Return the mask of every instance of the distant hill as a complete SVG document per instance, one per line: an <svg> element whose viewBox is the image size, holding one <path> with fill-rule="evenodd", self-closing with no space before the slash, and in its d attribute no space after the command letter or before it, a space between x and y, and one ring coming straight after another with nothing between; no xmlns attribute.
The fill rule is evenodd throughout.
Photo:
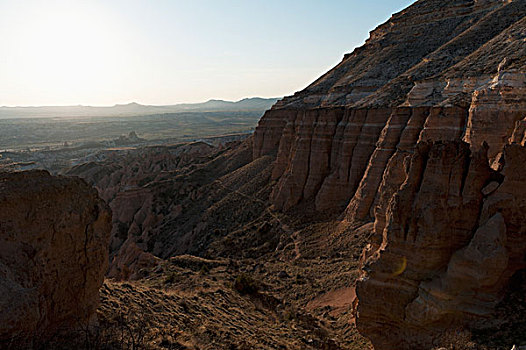
<svg viewBox="0 0 526 350"><path fill-rule="evenodd" d="M264 110L268 109L279 100L276 98L269 99L259 98L255 98L246 98L236 102L220 100L215 100L213 99L203 103L187 104L181 104L170 106L166 106L166 108L172 108L181 109L185 111L223 111L230 110L234 111L251 110Z"/></svg>
<svg viewBox="0 0 526 350"><path fill-rule="evenodd" d="M211 100L201 103L192 103L160 106L146 105L142 105L134 102L127 104L119 104L109 107L75 106L54 106L32 107L0 107L0 119L15 118L63 117L87 117L92 116L97 117L134 116L184 112L231 112L254 111L263 111L268 109L279 100L277 98L269 98L269 99L254 97L256 98L246 98L236 102L220 100Z"/></svg>

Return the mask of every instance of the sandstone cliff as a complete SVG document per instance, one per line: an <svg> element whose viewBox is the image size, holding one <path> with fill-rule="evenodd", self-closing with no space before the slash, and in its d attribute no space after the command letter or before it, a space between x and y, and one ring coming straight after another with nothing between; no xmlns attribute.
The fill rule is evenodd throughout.
<svg viewBox="0 0 526 350"><path fill-rule="evenodd" d="M503 152L503 168L500 174L490 169L485 148L472 154L465 143L419 144L417 151L410 159L404 182L388 203L383 225L375 225L381 246L370 246L363 268L364 275L357 288L359 302L358 328L371 339L378 349L410 349L430 346L439 339L445 329L474 324L482 319L498 323L493 314L494 308L504 295L508 282L514 273L525 267L526 241L524 237L526 218L523 213L526 203L522 193L526 188L526 178L520 170L526 157L526 149L517 145L506 146Z"/></svg>
<svg viewBox="0 0 526 350"><path fill-rule="evenodd" d="M378 349L398 349L421 345L429 346L440 331L458 325L472 325L475 319L487 319L501 299L512 273L524 267L524 236L521 191L526 186L515 172L522 159L522 149L509 143L524 145L526 104L526 1L421 0L397 14L373 31L365 45L345 56L341 63L302 91L280 101L261 119L254 136L253 157L275 156L272 178L275 182L270 199L275 208L286 212L310 202L319 211L339 216L348 227L372 227L369 251L364 252L366 276L359 288L358 325L363 334L371 338ZM515 194L504 192L508 181L518 187Z"/></svg>
<svg viewBox="0 0 526 350"><path fill-rule="evenodd" d="M107 250L110 228L111 213L104 202L99 198L95 190L79 179L53 177L43 170L29 172L0 174L0 295L0 348L4 341L11 346L35 346L58 333L69 328L86 327L91 321L99 302L99 292L107 267L108 254Z"/></svg>
<svg viewBox="0 0 526 350"><path fill-rule="evenodd" d="M271 198L278 209L288 209L304 200L315 199L318 210L335 210L347 206L353 218L368 219L373 216L375 197L384 172L395 151L410 151L419 140L465 140L477 148L485 141L490 145L490 158L494 159L509 137L517 120L525 113L524 94L525 19L526 5L524 1L503 2L495 1L478 2L468 1L419 1L375 30L366 44L349 55L336 67L303 91L280 101L261 119L255 134L254 158L267 154L277 155L273 177L279 181ZM431 12L438 14L430 21ZM400 65L392 64L395 58ZM357 85L361 92L356 96ZM422 34L432 31L433 35Z"/></svg>

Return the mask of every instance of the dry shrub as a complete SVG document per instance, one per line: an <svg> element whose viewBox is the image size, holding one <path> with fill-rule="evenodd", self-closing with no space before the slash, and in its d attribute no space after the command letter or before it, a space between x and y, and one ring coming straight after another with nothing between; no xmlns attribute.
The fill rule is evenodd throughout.
<svg viewBox="0 0 526 350"><path fill-rule="evenodd" d="M472 341L472 335L470 331L465 329L453 329L445 332L438 342L441 345L434 350L441 350L445 349L450 350L487 350L487 348L476 343Z"/></svg>

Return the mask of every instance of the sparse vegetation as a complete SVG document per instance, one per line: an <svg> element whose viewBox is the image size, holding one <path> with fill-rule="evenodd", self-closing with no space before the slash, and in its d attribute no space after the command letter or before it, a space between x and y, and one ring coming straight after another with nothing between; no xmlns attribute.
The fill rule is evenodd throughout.
<svg viewBox="0 0 526 350"><path fill-rule="evenodd" d="M210 268L206 264L202 264L200 270L200 274L202 275L206 275L210 272Z"/></svg>
<svg viewBox="0 0 526 350"><path fill-rule="evenodd" d="M178 280L177 275L176 273L172 272L168 274L164 280L164 284L172 284L176 282Z"/></svg>
<svg viewBox="0 0 526 350"><path fill-rule="evenodd" d="M438 342L441 345L435 349L460 350L487 350L487 348L476 343L472 341L472 337L471 332L465 329L454 329L446 332L441 338Z"/></svg>
<svg viewBox="0 0 526 350"><path fill-rule="evenodd" d="M258 293L259 289L259 283L253 278L249 275L245 273L242 273L236 277L234 284L234 289L238 292L243 295L248 294L254 294Z"/></svg>

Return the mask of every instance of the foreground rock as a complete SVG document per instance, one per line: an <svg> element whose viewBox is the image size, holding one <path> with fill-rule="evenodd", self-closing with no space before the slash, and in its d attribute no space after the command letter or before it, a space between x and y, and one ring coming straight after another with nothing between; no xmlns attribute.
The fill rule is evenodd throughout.
<svg viewBox="0 0 526 350"><path fill-rule="evenodd" d="M53 177L43 170L18 173L0 173L0 296L0 347L3 342L39 342L53 336L59 331L70 328L86 327L92 319L99 302L99 291L107 268L109 235L111 228L111 212L94 190L81 179Z"/></svg>

